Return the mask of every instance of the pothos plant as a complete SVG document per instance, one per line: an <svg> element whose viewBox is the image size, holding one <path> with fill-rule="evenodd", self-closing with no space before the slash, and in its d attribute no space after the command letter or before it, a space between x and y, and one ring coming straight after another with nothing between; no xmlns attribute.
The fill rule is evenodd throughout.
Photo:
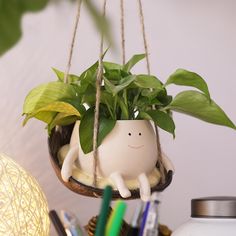
<svg viewBox="0 0 236 236"><path fill-rule="evenodd" d="M172 111L184 113L210 123L227 126L236 130L236 127L221 108L212 100L206 83L200 75L183 69L178 69L163 83L156 77L152 75L142 74L132 74L131 70L134 65L145 57L144 53L132 57L125 65L121 65L110 62L103 62L103 82L101 86L101 94L99 123L98 144L99 146L103 140L112 130L115 125L117 120L138 120L143 119L153 121L157 126L175 136L175 124L172 117ZM80 119L79 133L81 146L85 154L92 151L92 144L96 86L96 76L98 65L98 61L78 76L73 74L69 75L68 83L64 83L64 73L56 69L53 69L57 76L57 80L39 86L31 90L25 99L23 110L23 115L25 115L24 124L31 118L36 118L46 123L49 134L56 125L62 126L71 124ZM186 90L179 93L174 97L167 93L167 87L171 84L191 87L195 90Z"/></svg>

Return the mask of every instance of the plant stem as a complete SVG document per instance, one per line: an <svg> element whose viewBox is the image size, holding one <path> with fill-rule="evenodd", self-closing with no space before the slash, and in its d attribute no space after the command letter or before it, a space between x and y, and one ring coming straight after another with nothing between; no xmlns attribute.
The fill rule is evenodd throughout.
<svg viewBox="0 0 236 236"><path fill-rule="evenodd" d="M106 103L106 105L110 114L111 118L114 120L115 120L114 113L116 112L112 112L112 111L108 103Z"/></svg>
<svg viewBox="0 0 236 236"><path fill-rule="evenodd" d="M126 109L129 113L129 110L128 107L129 109L128 104L127 93L127 89L124 89L123 94L124 103L126 107ZM128 119L130 118L128 113L128 117L125 118Z"/></svg>
<svg viewBox="0 0 236 236"><path fill-rule="evenodd" d="M113 104L114 110L113 108L114 115L114 119L117 120L117 110L116 112L117 108L117 94L114 98L114 106Z"/></svg>

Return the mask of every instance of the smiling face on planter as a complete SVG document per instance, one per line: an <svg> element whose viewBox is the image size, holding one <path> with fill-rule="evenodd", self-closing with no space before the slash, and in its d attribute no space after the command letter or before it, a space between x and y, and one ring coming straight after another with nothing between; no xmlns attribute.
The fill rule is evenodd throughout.
<svg viewBox="0 0 236 236"><path fill-rule="evenodd" d="M150 173L154 168L157 161L157 150L155 140L155 134L152 126L149 121L139 120L124 120L122 121L117 121L115 126L111 133L103 140L102 144L98 147L99 169L99 175L104 176L108 176L114 172L120 172L124 178L137 178L138 175L142 173ZM84 154L80 146L79 151L79 156L78 154L80 168L85 171L91 174L93 173L93 153ZM77 144L79 141L77 135Z"/></svg>

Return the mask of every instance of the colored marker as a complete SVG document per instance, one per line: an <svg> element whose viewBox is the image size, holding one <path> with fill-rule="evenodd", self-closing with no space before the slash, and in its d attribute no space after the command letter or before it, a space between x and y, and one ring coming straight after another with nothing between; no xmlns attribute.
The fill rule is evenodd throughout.
<svg viewBox="0 0 236 236"><path fill-rule="evenodd" d="M106 186L105 190L104 188L103 198L101 206L100 213L98 219L98 221L96 227L95 236L103 236L105 235L105 231L107 220L108 220L109 208L112 196L112 187L110 186Z"/></svg>
<svg viewBox="0 0 236 236"><path fill-rule="evenodd" d="M115 207L109 219L107 224L106 229L105 235L108 236L118 236L120 233L120 231L122 224L123 219L127 205L126 204L124 201L118 200L116 203Z"/></svg>
<svg viewBox="0 0 236 236"><path fill-rule="evenodd" d="M156 192L154 192L151 197L151 200L149 209L145 225L143 236L157 236L158 234L158 204L159 206L158 193Z"/></svg>
<svg viewBox="0 0 236 236"><path fill-rule="evenodd" d="M145 226L148 213L150 205L150 202L146 202L145 209L143 213L141 224L141 226L139 232L139 236L143 236Z"/></svg>

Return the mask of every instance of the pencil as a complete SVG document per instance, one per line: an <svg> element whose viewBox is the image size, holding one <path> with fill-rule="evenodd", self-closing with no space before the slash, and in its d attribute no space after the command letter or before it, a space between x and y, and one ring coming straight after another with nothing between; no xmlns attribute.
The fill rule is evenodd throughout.
<svg viewBox="0 0 236 236"><path fill-rule="evenodd" d="M67 236L66 232L63 225L62 224L62 223L55 210L51 210L49 213L49 216L58 234L58 236Z"/></svg>
<svg viewBox="0 0 236 236"><path fill-rule="evenodd" d="M125 202L120 200L119 199L116 203L115 207L110 217L106 227L106 236L118 236L120 232L121 227L126 208L127 206Z"/></svg>
<svg viewBox="0 0 236 236"><path fill-rule="evenodd" d="M110 186L106 186L106 188L104 190L103 196L103 200L101 206L100 213L98 219L98 221L96 227L95 236L103 236L105 235L105 231L106 223L108 218L109 208L112 196L112 187Z"/></svg>

